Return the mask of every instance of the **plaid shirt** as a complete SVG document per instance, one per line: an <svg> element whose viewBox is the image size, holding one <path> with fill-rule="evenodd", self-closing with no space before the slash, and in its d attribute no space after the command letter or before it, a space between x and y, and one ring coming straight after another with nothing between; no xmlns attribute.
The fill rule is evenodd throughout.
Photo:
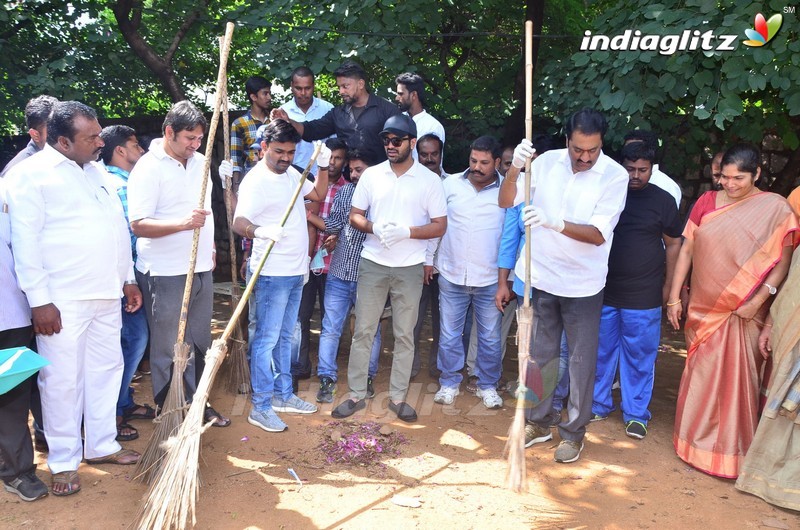
<svg viewBox="0 0 800 530"><path fill-rule="evenodd" d="M329 216L336 194L347 182L344 178L340 176L339 180L329 187L324 201L320 205L319 216L325 221ZM318 252L324 243L329 234L324 231L318 230L316 242L314 248L314 255ZM322 273L328 273L332 256L330 253L324 259L324 265Z"/></svg>
<svg viewBox="0 0 800 530"><path fill-rule="evenodd" d="M230 141L231 157L234 172L240 172L240 177L243 177L258 161L258 151L250 148L256 143L256 134L259 127L265 123L258 120L252 116L251 111L247 111L247 113L235 120L231 126L231 137Z"/></svg>
<svg viewBox="0 0 800 530"><path fill-rule="evenodd" d="M327 234L338 234L339 238L330 263L329 273L344 281L356 282L358 278L358 270L363 244L367 234L356 229L349 224L349 214L356 185L352 183L348 183L339 190L334 199L330 214L325 222Z"/></svg>
<svg viewBox="0 0 800 530"><path fill-rule="evenodd" d="M106 169L112 176L112 180L115 185L117 193L121 201L126 221L128 221L128 228L130 235L133 260L136 261L136 237L131 230L129 222L127 187L129 174L130 173L116 166L111 165L107 165Z"/></svg>

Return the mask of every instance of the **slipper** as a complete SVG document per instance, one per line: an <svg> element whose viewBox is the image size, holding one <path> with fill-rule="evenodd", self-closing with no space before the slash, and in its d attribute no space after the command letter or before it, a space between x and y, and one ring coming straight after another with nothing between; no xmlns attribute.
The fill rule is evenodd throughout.
<svg viewBox="0 0 800 530"><path fill-rule="evenodd" d="M87 464L93 465L106 464L129 465L136 464L139 460L141 455L137 452L129 449L122 449L115 453L103 457L91 459L86 459Z"/></svg>
<svg viewBox="0 0 800 530"><path fill-rule="evenodd" d="M132 426L128 423L122 422L117 425L117 433L116 440L126 442L135 440L139 438L139 434L137 430ZM123 433L124 430L128 430L128 434Z"/></svg>
<svg viewBox="0 0 800 530"><path fill-rule="evenodd" d="M465 388L467 392L474 394L477 392L478 376L474 375L468 376L467 384Z"/></svg>
<svg viewBox="0 0 800 530"><path fill-rule="evenodd" d="M64 471L52 475L52 492L54 496L66 496L74 494L80 491L81 487L79 477L77 471ZM60 492L56 490L56 485L63 486L67 488Z"/></svg>
<svg viewBox="0 0 800 530"><path fill-rule="evenodd" d="M147 404L141 404L143 405L134 404L122 413L123 421L134 420L151 420L156 417L156 410ZM134 412L143 408L145 412Z"/></svg>
<svg viewBox="0 0 800 530"><path fill-rule="evenodd" d="M394 403L390 400L388 404L388 408L397 415L398 419L403 421L409 423L417 421L417 415L415 410L409 405L405 402Z"/></svg>
<svg viewBox="0 0 800 530"><path fill-rule="evenodd" d="M348 417L352 415L356 412L365 408L366 408L366 401L363 399L359 400L347 399L340 404L331 412L331 416L336 419L340 419Z"/></svg>
<svg viewBox="0 0 800 530"><path fill-rule="evenodd" d="M223 416L216 411L210 406L206 406L204 413L204 423L213 422L213 426L222 428L231 425L231 420Z"/></svg>

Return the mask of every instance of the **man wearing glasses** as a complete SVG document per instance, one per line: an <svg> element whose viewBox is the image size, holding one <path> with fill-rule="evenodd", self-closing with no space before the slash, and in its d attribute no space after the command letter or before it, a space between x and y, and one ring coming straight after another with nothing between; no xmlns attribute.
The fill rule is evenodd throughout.
<svg viewBox="0 0 800 530"><path fill-rule="evenodd" d="M387 296L391 298L393 327L395 341L389 393L389 408L403 421L412 422L418 419L414 408L406 402L414 351L413 334L422 287L427 240L440 237L445 233L447 209L441 179L412 158L411 153L415 147L417 131L413 118L405 115L397 115L387 119L380 134L388 160L365 171L354 193L349 223L356 229L367 233L359 267L356 309L356 325L351 347L348 374L350 397L332 411L333 418L345 418L366 407L369 358L373 339Z"/></svg>

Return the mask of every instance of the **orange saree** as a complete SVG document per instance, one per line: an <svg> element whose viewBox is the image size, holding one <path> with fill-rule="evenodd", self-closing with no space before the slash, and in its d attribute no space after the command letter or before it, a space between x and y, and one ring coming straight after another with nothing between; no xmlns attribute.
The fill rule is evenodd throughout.
<svg viewBox="0 0 800 530"><path fill-rule="evenodd" d="M773 193L760 193L724 207L711 210L700 218L694 210L683 235L694 240L692 287L686 322L687 360L679 388L673 441L678 457L708 474L735 479L757 427L761 365L763 360L758 350L758 337L766 312L764 307L753 320L746 321L731 313L748 300L780 259L783 246L792 242L789 234L798 229L797 219L784 199ZM714 192L699 200L695 208L714 200Z"/></svg>

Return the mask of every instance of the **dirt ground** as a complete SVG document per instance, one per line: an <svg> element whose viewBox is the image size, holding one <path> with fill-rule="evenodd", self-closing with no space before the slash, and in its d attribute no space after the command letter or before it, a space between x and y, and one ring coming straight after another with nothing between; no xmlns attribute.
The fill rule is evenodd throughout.
<svg viewBox="0 0 800 530"><path fill-rule="evenodd" d="M203 481L198 504L197 527L210 529L401 528L436 528L448 523L464 529L521 528L560 529L564 528L659 529L800 528L800 515L780 509L735 489L732 481L710 477L691 468L676 457L671 444L676 394L685 355L682 335L666 331L659 357L649 434L640 442L625 436L619 410L607 420L589 425L584 452L577 463L564 465L553 462L553 452L560 438L526 449L529 491L518 495L503 488L506 466L502 453L513 414L514 400L507 393L505 408L488 412L476 397L463 391L453 406L443 407L432 402L437 385L424 368L412 383L408 400L420 414L416 424L403 424L387 409L391 338L386 339L375 387L378 395L353 419L386 423L410 440L400 456L385 460L386 470L327 463L318 447L333 405L325 405L317 414L306 416L281 415L290 428L282 434L266 433L246 423L249 404L245 397L226 393L222 373L212 394L212 405L233 419L231 427L210 429L202 438L201 470ZM28 504L9 494L0 494L0 528L131 528L147 487L131 480L131 467L81 465L82 492L65 498L50 497ZM343 336L337 403L346 392L347 337ZM143 452L152 431L151 423L138 421L141 438L123 445ZM516 377L516 349L511 338L505 363L505 376ZM149 376L137 383L136 401L152 403ZM300 396L314 402L318 380L301 381ZM46 454L36 453L39 476L49 484ZM420 508L399 506L391 500L396 496L419 498ZM228 319L223 297L217 296L217 326ZM288 472L289 467L301 478L302 486ZM316 354L317 335L313 334L312 355Z"/></svg>

